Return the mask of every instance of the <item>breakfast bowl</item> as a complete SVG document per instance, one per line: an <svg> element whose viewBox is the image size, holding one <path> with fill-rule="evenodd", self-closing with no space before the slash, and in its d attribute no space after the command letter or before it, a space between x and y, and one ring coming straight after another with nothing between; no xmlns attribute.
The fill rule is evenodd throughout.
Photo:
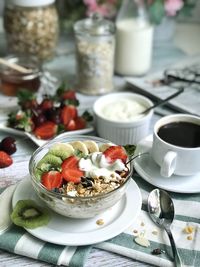
<svg viewBox="0 0 200 267"><path fill-rule="evenodd" d="M141 140L148 135L149 128L151 119L153 114L153 110L148 110L150 111L141 113L153 105L152 101L148 99L148 98L138 94L126 92L120 92L118 93L114 93L108 94L97 99L94 104L93 108L95 121L95 125L97 133L100 137L110 140L115 143L122 145L129 144L137 144Z"/></svg>
<svg viewBox="0 0 200 267"><path fill-rule="evenodd" d="M29 168L32 186L37 195L45 205L57 213L67 217L76 218L80 219L93 217L113 206L122 198L131 179L132 171L133 167L132 162L128 163L129 158L125 149L123 146L115 145L104 139L91 136L76 135L56 138L36 150L30 159Z"/></svg>

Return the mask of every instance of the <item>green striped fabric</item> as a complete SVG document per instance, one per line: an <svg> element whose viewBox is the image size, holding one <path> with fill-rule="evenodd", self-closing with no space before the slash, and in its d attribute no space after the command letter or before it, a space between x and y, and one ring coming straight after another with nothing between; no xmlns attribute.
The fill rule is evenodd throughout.
<svg viewBox="0 0 200 267"><path fill-rule="evenodd" d="M143 199L142 209L139 216L133 224L121 234L109 240L95 245L97 248L109 251L157 266L172 267L173 263L171 247L167 236L165 232L157 227L148 216L146 203L149 192L155 188L142 179L139 175L135 174L133 178L140 188ZM4 233L0 235L0 248L3 250L33 258L53 264L66 266L79 267L83 266L91 249L91 246L79 247L72 247L56 245L44 242L32 236L23 229L15 226L13 226ZM175 207L176 213L175 219L172 226L172 231L184 266L189 266L200 267L200 194L178 194L169 192L173 199ZM150 246L146 248L138 245L135 241L136 231L146 237L150 242ZM153 255L152 251L157 248L162 249L165 253L158 255ZM191 234L185 233L184 229L187 226L192 226L194 230Z"/></svg>

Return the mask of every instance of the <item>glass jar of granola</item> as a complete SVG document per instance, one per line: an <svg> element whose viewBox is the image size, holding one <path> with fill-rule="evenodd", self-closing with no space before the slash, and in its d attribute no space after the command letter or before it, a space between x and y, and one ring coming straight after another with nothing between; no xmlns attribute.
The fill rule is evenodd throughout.
<svg viewBox="0 0 200 267"><path fill-rule="evenodd" d="M83 93L91 95L98 95L109 92L113 90L113 71L114 67L115 33L115 28L114 24L110 21L104 19L96 14L89 18L79 21L75 23L74 28L76 44L76 55L77 77L77 90Z"/></svg>
<svg viewBox="0 0 200 267"><path fill-rule="evenodd" d="M23 54L36 56L41 61L49 59L53 57L57 43L59 31L59 21L57 11L55 5L55 0L10 0L6 1L6 5L4 11L4 27L6 34L7 44L9 52L17 54Z"/></svg>

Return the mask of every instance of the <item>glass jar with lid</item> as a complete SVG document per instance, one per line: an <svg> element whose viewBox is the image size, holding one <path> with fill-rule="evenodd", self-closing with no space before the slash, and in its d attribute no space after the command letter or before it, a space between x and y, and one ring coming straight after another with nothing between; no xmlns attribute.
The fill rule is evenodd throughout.
<svg viewBox="0 0 200 267"><path fill-rule="evenodd" d="M36 56L41 61L49 59L53 57L57 43L59 32L59 23L58 14L55 5L55 0L7 0L4 11L4 27L6 34L7 44L9 52L17 54L23 54Z"/></svg>
<svg viewBox="0 0 200 267"><path fill-rule="evenodd" d="M0 65L0 93L1 91L4 95L11 96L16 96L16 95L20 89L26 89L30 91L35 92L40 88L42 71L41 67L39 63L36 59L35 57L25 57L13 55L12 55L5 58L8 63L15 63L30 70L30 72L24 73L23 73L11 68L4 65Z"/></svg>
<svg viewBox="0 0 200 267"><path fill-rule="evenodd" d="M75 23L74 27L76 46L76 55L77 77L77 90L83 93L91 95L98 95L109 92L113 90L113 80L114 62L115 40L115 28L114 24L110 21L104 19L100 16L95 13L92 17L85 19L79 21Z"/></svg>

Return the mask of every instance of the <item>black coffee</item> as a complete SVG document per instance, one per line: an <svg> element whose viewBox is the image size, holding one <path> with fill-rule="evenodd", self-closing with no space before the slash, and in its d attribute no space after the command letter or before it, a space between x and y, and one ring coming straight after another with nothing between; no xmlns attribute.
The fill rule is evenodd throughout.
<svg viewBox="0 0 200 267"><path fill-rule="evenodd" d="M195 123L183 122L173 122L165 125L161 127L158 131L158 136L163 140L173 145L184 147L192 148L196 147L200 147L200 125L194 124Z"/></svg>

